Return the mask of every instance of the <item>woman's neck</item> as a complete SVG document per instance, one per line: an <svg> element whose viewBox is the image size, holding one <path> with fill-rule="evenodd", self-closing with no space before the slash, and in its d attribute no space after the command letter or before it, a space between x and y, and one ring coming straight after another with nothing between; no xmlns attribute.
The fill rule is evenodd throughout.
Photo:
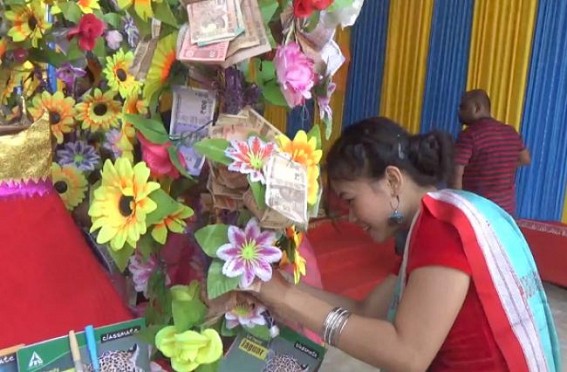
<svg viewBox="0 0 567 372"><path fill-rule="evenodd" d="M405 229L409 229L416 215L419 211L421 207L421 202L423 198L426 194L430 192L437 191L437 188L433 186L429 186L423 187L415 185L415 187L409 195L407 202L406 217L404 225Z"/></svg>

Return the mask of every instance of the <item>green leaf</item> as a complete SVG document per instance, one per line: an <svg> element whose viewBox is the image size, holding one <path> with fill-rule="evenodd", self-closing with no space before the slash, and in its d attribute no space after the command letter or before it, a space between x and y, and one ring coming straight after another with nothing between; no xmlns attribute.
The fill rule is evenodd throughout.
<svg viewBox="0 0 567 372"><path fill-rule="evenodd" d="M167 284L167 276L162 267L152 273L148 282L148 296L150 300L145 312L144 316L149 324L170 324L172 316L171 315L171 308L172 298Z"/></svg>
<svg viewBox="0 0 567 372"><path fill-rule="evenodd" d="M347 7L351 7L353 5L353 1L355 0L334 0L332 5L328 8L327 7L327 12L331 13Z"/></svg>
<svg viewBox="0 0 567 372"><path fill-rule="evenodd" d="M5 0L4 3L6 5L12 6L17 5L24 5L26 4L26 0Z"/></svg>
<svg viewBox="0 0 567 372"><path fill-rule="evenodd" d="M78 44L78 40L79 39L75 38L74 39L70 41L68 50L67 51L67 59L70 61L77 60L85 57L85 52L81 50Z"/></svg>
<svg viewBox="0 0 567 372"><path fill-rule="evenodd" d="M99 58L103 64L104 66L104 60L106 56L106 52L105 39L101 37L97 39L96 43L92 52L95 56Z"/></svg>
<svg viewBox="0 0 567 372"><path fill-rule="evenodd" d="M129 114L125 114L124 117L127 122L132 123L135 128L140 131L145 138L149 141L155 144L163 144L169 141L169 137L161 121L146 118L142 116L138 115Z"/></svg>
<svg viewBox="0 0 567 372"><path fill-rule="evenodd" d="M228 230L229 226L222 224L213 224L204 227L195 232L194 236L196 240L204 252L209 256L214 258L217 257L216 253L219 247L227 243L228 243Z"/></svg>
<svg viewBox="0 0 567 372"><path fill-rule="evenodd" d="M264 325L261 326L259 325L256 326L251 328L243 328L244 331L252 335L253 336L263 340L267 341L271 340L270 332L268 327Z"/></svg>
<svg viewBox="0 0 567 372"><path fill-rule="evenodd" d="M238 327L232 328L233 329L228 329L226 326L226 319L223 318L220 332L221 336L226 337L232 337L236 336L238 329Z"/></svg>
<svg viewBox="0 0 567 372"><path fill-rule="evenodd" d="M179 207L179 203L170 197L164 190L160 188L149 195L150 198L157 204L157 208L146 217L146 224L151 225L155 224L161 221L166 217L170 215L175 212Z"/></svg>
<svg viewBox="0 0 567 372"><path fill-rule="evenodd" d="M137 243L137 251L141 254L143 258L147 260L153 252L154 254L156 249L157 244L153 238L152 239L151 234L147 233L140 238L140 239Z"/></svg>
<svg viewBox="0 0 567 372"><path fill-rule="evenodd" d="M239 211L239 213L237 223L238 226L244 226L250 219L254 217L253 213L246 209L243 209Z"/></svg>
<svg viewBox="0 0 567 372"><path fill-rule="evenodd" d="M61 2L60 1L59 6L65 19L73 23L78 23L82 16L82 12L76 2L72 1L70 2Z"/></svg>
<svg viewBox="0 0 567 372"><path fill-rule="evenodd" d="M117 13L107 13L103 15L103 19L106 23L110 25L116 29L121 29L122 27L122 17Z"/></svg>
<svg viewBox="0 0 567 372"><path fill-rule="evenodd" d="M130 258L134 252L134 248L129 245L130 244L125 244L123 248L117 251L116 251L109 247L108 251L113 260L120 271L120 272L124 272L128 264Z"/></svg>
<svg viewBox="0 0 567 372"><path fill-rule="evenodd" d="M137 14L132 7L128 11L128 12L133 19L136 26L140 34L140 39L151 36L151 22L145 21L140 18Z"/></svg>
<svg viewBox="0 0 567 372"><path fill-rule="evenodd" d="M230 144L227 140L218 138L212 139L207 138L199 141L194 144L194 149L204 156L209 160L225 165L228 165L232 163L232 160L225 155L225 151Z"/></svg>
<svg viewBox="0 0 567 372"><path fill-rule="evenodd" d="M262 14L263 22L266 24L270 22L273 17L279 6L279 4L277 0L260 0L259 2L261 14Z"/></svg>
<svg viewBox="0 0 567 372"><path fill-rule="evenodd" d="M223 261L216 259L215 258L210 265L207 277L207 292L209 299L213 299L218 297L237 288L240 281L240 277L230 278L222 274Z"/></svg>
<svg viewBox="0 0 567 372"><path fill-rule="evenodd" d="M325 128L325 139L328 140L331 136L333 127L332 122L328 116L326 116L323 120L323 121Z"/></svg>
<svg viewBox="0 0 567 372"><path fill-rule="evenodd" d="M219 369L220 364L220 360L218 360L214 362L209 364L202 364L197 367L196 372L217 372Z"/></svg>
<svg viewBox="0 0 567 372"><path fill-rule="evenodd" d="M305 28L305 32L310 33L313 31L314 31L318 24L320 19L320 13L319 11L315 11L309 18L308 23Z"/></svg>
<svg viewBox="0 0 567 372"><path fill-rule="evenodd" d="M28 58L36 62L40 62L47 63L55 67L59 67L69 59L62 53L58 53L51 49L46 47L39 49L33 48L29 50L29 54Z"/></svg>
<svg viewBox="0 0 567 372"><path fill-rule="evenodd" d="M270 103L274 105L279 106L289 107L281 91L280 87L274 79L264 85L262 92L264 99Z"/></svg>
<svg viewBox="0 0 567 372"><path fill-rule="evenodd" d="M172 312L174 324L178 332L184 332L203 322L207 312L207 308L199 298L200 292L200 287L197 281L193 281L189 286L179 285L174 286L170 289L172 297Z"/></svg>
<svg viewBox="0 0 567 372"><path fill-rule="evenodd" d="M262 84L269 81L274 80L276 77L275 67L273 62L271 61L263 61L259 67L258 74L259 72L259 74L258 78L261 79Z"/></svg>
<svg viewBox="0 0 567 372"><path fill-rule="evenodd" d="M183 166L180 161L180 157L179 150L174 146L169 146L168 148L168 152L170 160L172 163L176 168L184 177L188 178L192 178L192 177Z"/></svg>
<svg viewBox="0 0 567 372"><path fill-rule="evenodd" d="M309 139L310 138L314 137L316 139L316 143L317 149L321 149L322 144L321 137L320 129L318 125L313 125L313 126L307 134Z"/></svg>
<svg viewBox="0 0 567 372"><path fill-rule="evenodd" d="M136 333L136 337L140 340L152 346L155 342L155 337L159 331L163 328L167 326L168 325L151 325L146 328L139 331L141 332Z"/></svg>
<svg viewBox="0 0 567 372"><path fill-rule="evenodd" d="M252 182L248 176L248 178L249 184L255 200L259 208L262 210L266 208L265 197L266 187L259 182Z"/></svg>
<svg viewBox="0 0 567 372"><path fill-rule="evenodd" d="M159 20L168 25L178 28L178 22L173 13L170 6L167 2L154 2L154 10L155 18Z"/></svg>

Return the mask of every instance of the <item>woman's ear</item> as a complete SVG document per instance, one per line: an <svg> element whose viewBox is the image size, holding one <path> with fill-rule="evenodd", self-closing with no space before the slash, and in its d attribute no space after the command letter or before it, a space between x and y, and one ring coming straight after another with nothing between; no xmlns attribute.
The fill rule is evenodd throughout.
<svg viewBox="0 0 567 372"><path fill-rule="evenodd" d="M389 189L389 192L392 197L399 195L401 189L403 185L403 176L401 171L398 167L394 166L388 166L385 170L385 176L386 184Z"/></svg>

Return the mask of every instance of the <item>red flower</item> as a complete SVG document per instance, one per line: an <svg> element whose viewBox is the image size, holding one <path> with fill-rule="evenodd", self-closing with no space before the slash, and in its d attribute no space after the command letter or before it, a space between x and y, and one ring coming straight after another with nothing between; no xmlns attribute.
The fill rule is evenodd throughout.
<svg viewBox="0 0 567 372"><path fill-rule="evenodd" d="M80 48L85 51L91 51L94 47L96 43L97 38L102 35L106 27L104 22L96 17L94 14L84 14L80 20L77 26L69 30L67 38L70 40L74 37L77 36L79 39L78 43Z"/></svg>
<svg viewBox="0 0 567 372"><path fill-rule="evenodd" d="M180 174L178 170L172 162L169 155L168 148L173 145L169 142L162 144L155 144L151 142L138 132L137 137L141 145L142 154L142 158L146 163L150 169L152 176L158 178L165 176L169 176L173 179L179 178ZM185 159L180 153L179 158L180 163L185 167Z"/></svg>
<svg viewBox="0 0 567 372"><path fill-rule="evenodd" d="M333 0L293 0L294 14L296 18L305 18L310 17L315 10L319 10L320 11L325 9L329 7L333 2Z"/></svg>

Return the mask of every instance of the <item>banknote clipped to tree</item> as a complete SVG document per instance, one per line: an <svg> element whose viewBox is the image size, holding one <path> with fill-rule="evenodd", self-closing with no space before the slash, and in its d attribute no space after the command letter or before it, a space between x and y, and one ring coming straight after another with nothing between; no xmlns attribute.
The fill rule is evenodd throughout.
<svg viewBox="0 0 567 372"><path fill-rule="evenodd" d="M9 0L1 3L0 52L0 124L26 123L48 115L55 146L51 180L75 222L88 233L102 255L111 257L113 271L122 274L124 281L131 283L136 295L128 297L129 305L146 318L149 327L142 336L154 346L154 362L174 371L214 371L223 353L222 340L244 330L262 338L273 337L278 330L266 309L244 301L238 293L259 281L268 281L277 267L291 270L297 283L305 273L306 263L301 253L302 237L312 217L317 216L322 192L320 166L322 156L321 139L330 137L332 113L329 103L336 86L332 77L346 59L334 39L337 28L353 26L364 0L193 0L173 1L99 0L80 1ZM322 132L317 125L288 137L261 116L267 104L295 108L313 100L324 126Z"/></svg>

